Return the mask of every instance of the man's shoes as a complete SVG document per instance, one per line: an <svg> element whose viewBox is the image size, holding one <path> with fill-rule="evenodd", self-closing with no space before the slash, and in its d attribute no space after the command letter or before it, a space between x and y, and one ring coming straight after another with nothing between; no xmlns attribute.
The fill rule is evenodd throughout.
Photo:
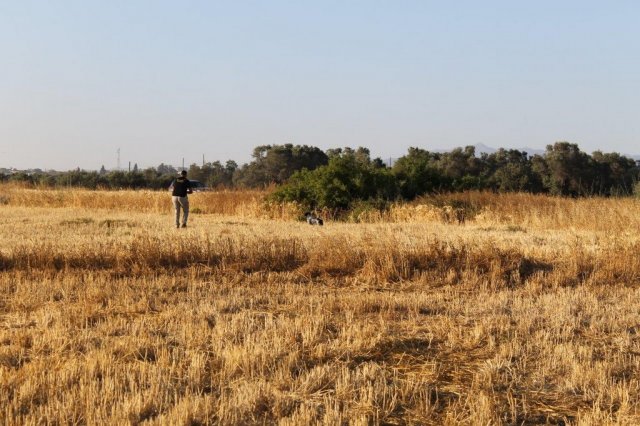
<svg viewBox="0 0 640 426"><path fill-rule="evenodd" d="M185 224L184 222L181 227L184 228L188 227L187 226L186 222Z"/></svg>
<svg viewBox="0 0 640 426"><path fill-rule="evenodd" d="M180 225L178 224L176 224L176 228L180 228Z"/></svg>

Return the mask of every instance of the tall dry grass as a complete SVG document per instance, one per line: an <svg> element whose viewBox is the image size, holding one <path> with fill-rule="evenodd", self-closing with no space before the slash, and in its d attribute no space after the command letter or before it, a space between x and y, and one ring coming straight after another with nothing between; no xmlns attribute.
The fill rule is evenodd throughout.
<svg viewBox="0 0 640 426"><path fill-rule="evenodd" d="M143 204L153 197L168 205L167 193L54 191L4 192L7 201L0 211L0 424L12 424L411 424L638 424L640 417L640 272L637 203L632 200L566 200L524 195L465 194L392 207L391 211L360 224L328 222L324 227L312 227L283 215L257 215L253 209L268 209L260 199L230 192L229 210L212 210L214 214L194 213L187 230L175 229L168 207ZM460 224L446 215L446 206L462 206L474 215ZM35 203L50 198L62 201Z"/></svg>
<svg viewBox="0 0 640 426"><path fill-rule="evenodd" d="M59 238L16 242L0 251L0 271L58 271L107 270L119 275L145 276L149 274L172 273L183 268L200 267L208 274L235 274L239 272L291 272L309 281L319 277L347 277L386 283L410 280L428 283L447 277L446 282L462 282L475 288L479 285L497 287L521 285L534 275L560 285L587 281L602 285L624 282L628 285L640 283L640 241L607 240L590 249L585 240L566 241L564 245L539 248L500 243L497 239L450 239L432 235L425 238L401 238L392 228L374 227L375 234L357 234L319 233L290 236L238 234L194 233L169 236L138 229L125 237L90 240L82 238L80 243L71 243L62 234ZM92 227L95 233L105 232L105 221L94 224L72 222L72 227ZM113 220L110 226L136 227L129 222Z"/></svg>
<svg viewBox="0 0 640 426"><path fill-rule="evenodd" d="M3 194L0 198L0 204L25 207L76 208L99 209L153 213L169 213L173 208L170 202L170 193L166 191L139 190L135 191L129 190L116 191L102 190L90 190L79 188L62 188L58 189L42 188L31 188L18 185L5 184L1 186ZM293 205L287 203L270 206L264 202L267 192L255 190L223 190L193 193L190 197L192 208L196 213L211 214L233 215L260 218L276 218L283 219L292 218Z"/></svg>
<svg viewBox="0 0 640 426"><path fill-rule="evenodd" d="M564 198L522 193L510 194L498 194L487 192L467 192L459 194L432 195L410 202L400 202L392 204L387 211L366 210L347 218L362 223L461 223L470 223L486 227L497 226L513 226L537 230L566 229L609 232L635 233L640 230L640 198ZM81 208L150 213L169 213L172 208L168 191L94 191L74 188L52 189L36 189L5 183L1 188L0 205L23 207ZM253 190L198 192L190 196L192 210L196 213L283 220L296 220L301 216L302 208L292 203L276 203L268 201L268 192ZM331 219L335 213L322 212L325 217ZM458 210L462 213L462 221L456 214Z"/></svg>

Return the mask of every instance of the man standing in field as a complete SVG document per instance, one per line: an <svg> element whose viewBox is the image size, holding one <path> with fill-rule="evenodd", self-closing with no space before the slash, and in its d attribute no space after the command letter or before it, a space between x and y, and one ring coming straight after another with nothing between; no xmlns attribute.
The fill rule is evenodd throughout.
<svg viewBox="0 0 640 426"><path fill-rule="evenodd" d="M188 194L192 193L191 183L187 178L187 170L182 170L179 177L173 181L169 189L172 190L172 200L175 210L175 218L176 228L186 228L189 211L189 207ZM182 225L180 222L181 208L183 211Z"/></svg>

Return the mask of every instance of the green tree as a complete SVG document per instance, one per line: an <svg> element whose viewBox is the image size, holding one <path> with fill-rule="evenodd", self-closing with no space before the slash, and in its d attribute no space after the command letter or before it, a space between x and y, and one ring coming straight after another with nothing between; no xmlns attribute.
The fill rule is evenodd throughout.
<svg viewBox="0 0 640 426"><path fill-rule="evenodd" d="M286 181L294 172L304 169L312 170L327 163L328 159L324 152L315 147L287 144L283 145L262 145L255 148L252 155L253 161L234 170L233 182L239 186L250 187L263 187L272 184L280 184Z"/></svg>
<svg viewBox="0 0 640 426"><path fill-rule="evenodd" d="M506 150L502 148L492 154L484 154L481 159L484 167L484 178L488 185L491 189L503 192L511 192L520 191L539 192L543 189L541 182L534 173L532 169L532 164L526 152L515 150Z"/></svg>
<svg viewBox="0 0 640 426"><path fill-rule="evenodd" d="M396 180L390 169L378 167L379 162L369 160L368 151L360 150L345 149L339 151L335 150L331 153L328 164L312 171L304 169L293 174L288 182L277 189L274 194L274 198L284 201L296 201L308 208L326 208L342 210L348 210L355 201L392 200L398 196L398 190Z"/></svg>
<svg viewBox="0 0 640 426"><path fill-rule="evenodd" d="M553 145L548 145L544 157L545 166L538 169L542 176L542 181L546 189L553 195L569 195L573 196L584 195L591 195L594 189L593 184L594 176L591 158L579 149L578 145L567 142L557 142Z"/></svg>
<svg viewBox="0 0 640 426"><path fill-rule="evenodd" d="M592 154L591 158L595 169L594 192L600 195L629 195L633 194L634 186L638 179L638 168L635 160L622 156L617 153L604 153L597 151Z"/></svg>
<svg viewBox="0 0 640 426"><path fill-rule="evenodd" d="M237 167L237 163L229 159L224 166L218 161L216 161L207 165L208 176L205 181L207 185L213 188L230 188L233 184L233 175Z"/></svg>
<svg viewBox="0 0 640 426"><path fill-rule="evenodd" d="M392 170L396 178L400 193L406 199L411 199L435 190L441 186L441 175L438 170L437 166L441 156L439 153L434 153L418 148L413 147L408 150L408 154L400 158L394 163Z"/></svg>
<svg viewBox="0 0 640 426"><path fill-rule="evenodd" d="M481 183L480 174L482 170L482 166L481 162L475 155L475 146L467 146L464 148L456 148L449 152L441 155L437 164L438 170L441 176L442 189L464 190L467 189L481 189Z"/></svg>
<svg viewBox="0 0 640 426"><path fill-rule="evenodd" d="M161 163L156 169L159 174L164 175L175 175L177 174L177 170L172 166Z"/></svg>

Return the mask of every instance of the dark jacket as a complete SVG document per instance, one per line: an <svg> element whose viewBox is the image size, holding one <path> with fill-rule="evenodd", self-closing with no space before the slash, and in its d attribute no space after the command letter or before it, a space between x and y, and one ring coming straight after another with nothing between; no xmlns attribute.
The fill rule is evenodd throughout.
<svg viewBox="0 0 640 426"><path fill-rule="evenodd" d="M192 193L191 184L189 180L185 177L180 177L175 179L171 185L172 189L172 196L186 197L188 193Z"/></svg>

